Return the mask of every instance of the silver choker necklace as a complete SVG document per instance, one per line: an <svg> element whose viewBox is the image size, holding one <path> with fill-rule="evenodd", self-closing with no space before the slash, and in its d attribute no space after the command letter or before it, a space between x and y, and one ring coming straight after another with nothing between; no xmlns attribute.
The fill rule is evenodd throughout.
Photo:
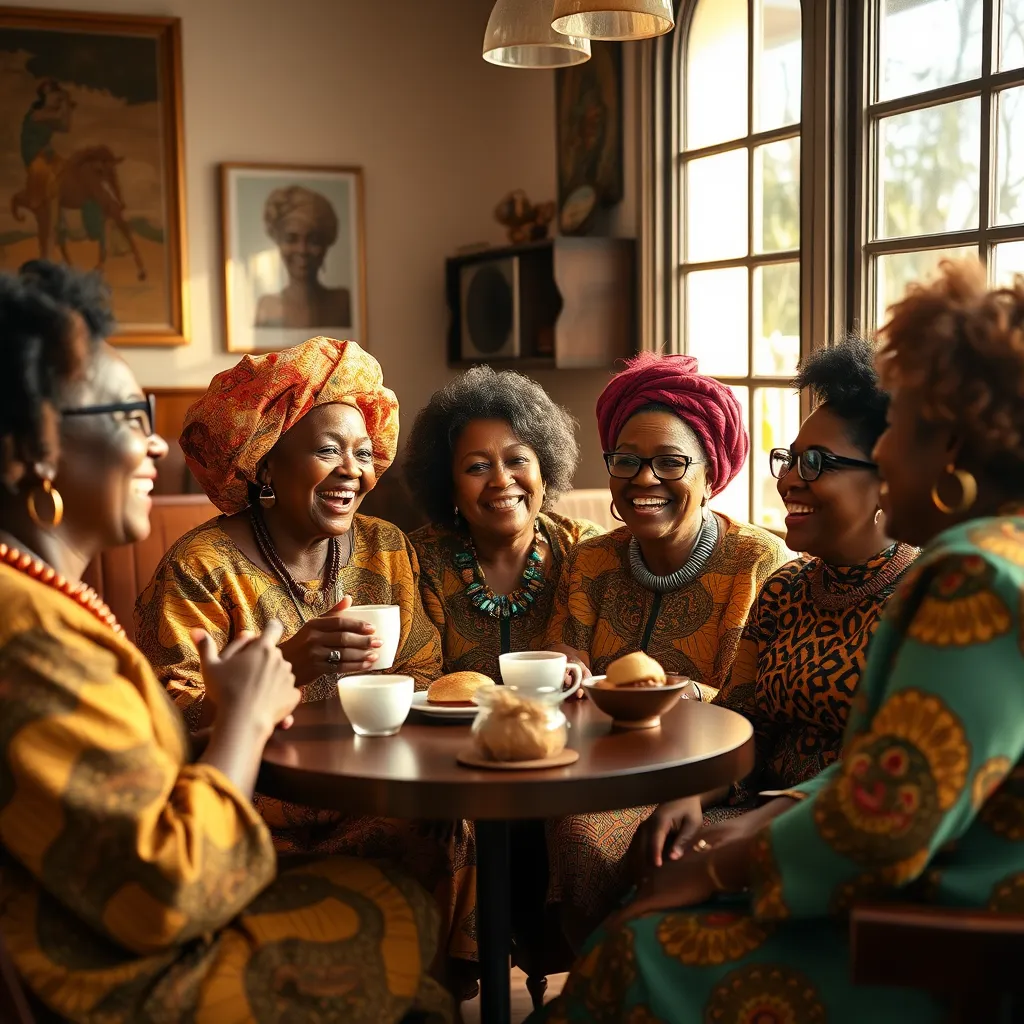
<svg viewBox="0 0 1024 1024"><path fill-rule="evenodd" d="M691 583L702 573L715 549L719 535L719 527L717 517L711 512L707 512L693 549L685 564L679 569L670 574L663 576L656 575L649 570L643 561L639 544L635 536L630 538L629 549L630 568L634 580L646 589L659 593L665 593L681 589Z"/></svg>

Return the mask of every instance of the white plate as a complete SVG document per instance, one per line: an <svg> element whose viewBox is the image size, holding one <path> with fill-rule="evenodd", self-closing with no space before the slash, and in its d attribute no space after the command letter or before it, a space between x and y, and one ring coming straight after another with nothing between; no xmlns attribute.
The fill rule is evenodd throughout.
<svg viewBox="0 0 1024 1024"><path fill-rule="evenodd" d="M480 709L476 706L470 707L455 707L436 705L432 705L427 702L427 691L420 691L413 694L412 705L413 709L428 715L446 718L465 719L469 720L475 718Z"/></svg>

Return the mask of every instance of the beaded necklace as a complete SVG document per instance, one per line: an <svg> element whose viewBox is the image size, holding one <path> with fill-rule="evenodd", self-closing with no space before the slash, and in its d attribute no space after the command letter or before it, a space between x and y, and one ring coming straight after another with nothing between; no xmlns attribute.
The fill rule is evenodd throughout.
<svg viewBox="0 0 1024 1024"><path fill-rule="evenodd" d="M918 549L903 543L898 543L887 563L864 583L838 592L828 590L825 583L826 564L819 558L810 575L811 594L816 605L823 610L834 611L846 610L853 607L865 598L877 595L896 581L916 559L919 553Z"/></svg>
<svg viewBox="0 0 1024 1024"><path fill-rule="evenodd" d="M497 619L507 619L527 614L531 611L537 595L545 584L545 575L542 567L543 557L540 551L542 536L539 521L534 522L534 540L527 558L520 586L508 595L497 595L487 584L471 537L467 536L466 549L454 555L454 564L460 576L471 605L480 612Z"/></svg>
<svg viewBox="0 0 1024 1024"><path fill-rule="evenodd" d="M328 553L320 588L306 587L291 576L277 552L262 516L254 504L250 509L250 517L255 541L261 555L274 572L291 599L301 620L305 623L306 617L303 608L310 611L322 612L333 587L338 580L341 566L340 544L335 536L328 540ZM350 552L351 556L351 535L354 525L349 531Z"/></svg>
<svg viewBox="0 0 1024 1024"><path fill-rule="evenodd" d="M39 558L23 552L4 543L0 543L0 561L5 563L72 599L120 637L125 637L125 632L110 609L94 590L84 582L72 583Z"/></svg>

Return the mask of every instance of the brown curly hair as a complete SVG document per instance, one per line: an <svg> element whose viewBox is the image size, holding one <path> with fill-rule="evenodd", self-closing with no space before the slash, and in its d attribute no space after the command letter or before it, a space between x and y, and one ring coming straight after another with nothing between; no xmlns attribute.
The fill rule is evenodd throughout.
<svg viewBox="0 0 1024 1024"><path fill-rule="evenodd" d="M940 262L938 276L931 282L911 285L904 298L890 309L890 319L878 332L882 346L877 359L883 386L904 384L922 389L922 417L929 423L953 425L962 444L964 462L993 476L1021 478L1024 467L1024 277L1017 276L1010 287L989 289L983 267L975 260Z"/></svg>

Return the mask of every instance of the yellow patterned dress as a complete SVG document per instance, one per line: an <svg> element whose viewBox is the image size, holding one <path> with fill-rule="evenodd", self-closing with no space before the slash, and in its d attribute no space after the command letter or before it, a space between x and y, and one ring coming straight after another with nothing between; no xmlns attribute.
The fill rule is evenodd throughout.
<svg viewBox="0 0 1024 1024"><path fill-rule="evenodd" d="M749 1024L761 1020L841 1024L936 1024L947 1019L945 1006L921 992L851 986L845 918L852 903L887 899L1024 914L1024 509L1009 515L971 521L947 531L925 549L888 605L870 646L868 661L849 717L843 758L795 790L802 799L763 830L756 842L751 893L695 907L642 916L611 932L594 935L560 997L535 1019L550 1023L621 1021L670 1024L704 1020Z"/></svg>
<svg viewBox="0 0 1024 1024"><path fill-rule="evenodd" d="M838 597L879 580L882 589L837 609L824 608L815 598L813 578L822 569L819 559L789 562L765 583L751 612L732 670L714 702L743 714L754 724L757 754L755 771L732 790L726 807L710 809L706 819L711 821L754 805L758 792L793 787L813 777L839 758L848 712L866 663L868 643L902 574L896 574L914 550L894 545L860 566L826 568L822 581L830 595Z"/></svg>
<svg viewBox="0 0 1024 1024"><path fill-rule="evenodd" d="M275 854L268 830L247 799L215 767L191 762L186 727L140 652L74 601L9 566L0 566L0 873L0 932L22 978L37 998L64 1019L84 1024L114 1024L187 1020L193 1024L278 1024L285 1019L321 1024L377 1024L399 1021L411 1010L426 1011L434 1022L450 1021L450 999L425 975L437 942L437 917L430 900L412 881L388 868L341 858L328 858L275 876Z"/></svg>
<svg viewBox="0 0 1024 1024"><path fill-rule="evenodd" d="M552 513L541 513L539 520L542 531L550 547L551 556L544 587L538 592L529 614L511 618L502 624L472 606L465 592L466 585L454 563L455 557L466 550L466 539L457 532L437 525L428 525L413 532L409 537L419 558L421 591L425 610L440 632L444 653L443 672L471 670L499 679L499 655L506 652L543 649L556 586L567 553L579 542L602 535L601 528L587 520L574 520ZM508 637L503 636L502 625L508 630Z"/></svg>
<svg viewBox="0 0 1024 1024"><path fill-rule="evenodd" d="M168 551L136 605L135 623L137 643L192 726L196 725L203 695L202 676L190 629L206 628L220 647L243 630L261 631L272 617L284 623L286 640L303 625L293 602L279 581L249 560L214 519L187 533ZM271 829L276 849L282 853L327 853L395 860L434 894L450 923L448 949L451 956L476 959L473 915L475 904L475 853L471 835L460 834L441 843L416 822L351 816L286 803L257 794L255 804ZM440 673L441 653L439 634L425 614L419 594L417 558L404 534L385 521L359 515L355 516L352 556L341 572L328 606L351 594L355 604L399 604L403 629L393 671L413 676L421 690ZM304 688L303 700L337 699L335 676L326 675Z"/></svg>
<svg viewBox="0 0 1024 1024"><path fill-rule="evenodd" d="M643 650L659 661L668 673L683 674L714 689L722 686L732 666L751 606L766 579L788 559L786 549L772 533L716 513L719 520L719 541L700 577L679 590L661 595L640 586L631 575L628 550L631 533L625 527L580 544L570 553L561 576L546 642L567 644L588 656L593 673L602 674L610 662L627 653ZM547 825L550 872L548 902L568 904L579 918L597 923L610 909L622 886L623 860L636 831L654 807L643 807L560 819Z"/></svg>

